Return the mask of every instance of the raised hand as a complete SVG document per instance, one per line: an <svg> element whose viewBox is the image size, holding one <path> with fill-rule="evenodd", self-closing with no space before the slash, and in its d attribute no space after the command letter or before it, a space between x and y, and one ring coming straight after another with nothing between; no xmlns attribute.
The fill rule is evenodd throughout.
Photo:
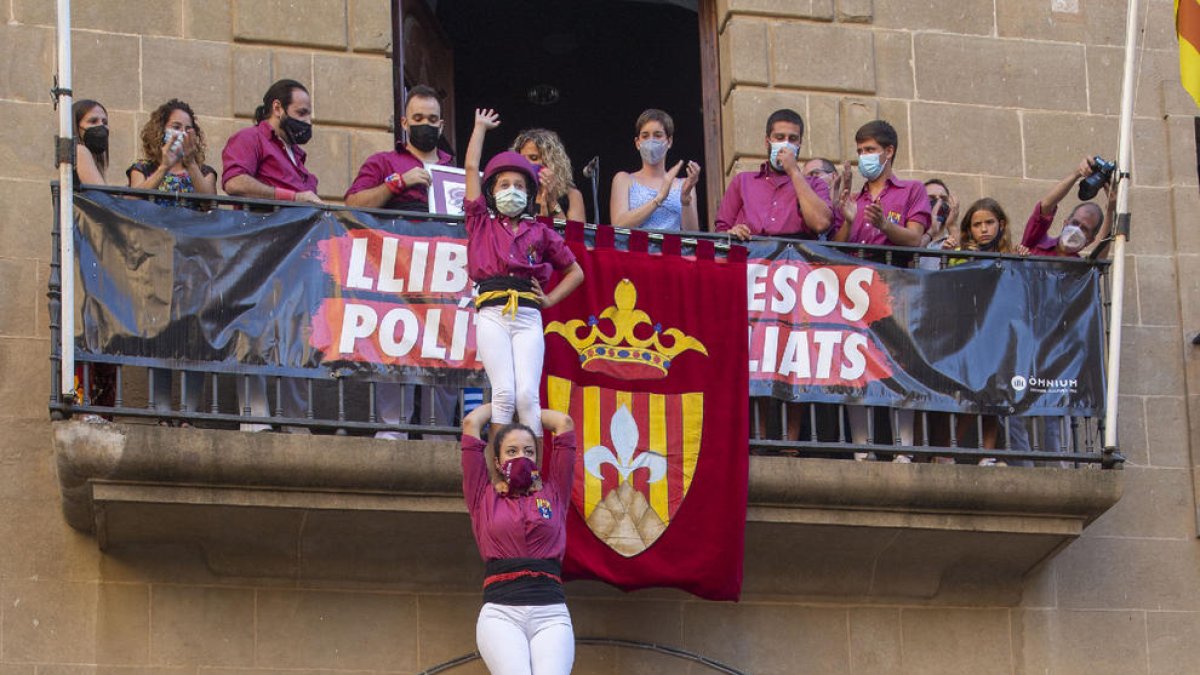
<svg viewBox="0 0 1200 675"><path fill-rule="evenodd" d="M659 189L655 200L656 206L660 206L668 197L674 181L683 166L683 160L679 160L665 175Z"/></svg>
<svg viewBox="0 0 1200 675"><path fill-rule="evenodd" d="M883 225L883 212L881 207L878 202L872 202L866 206L864 214L866 223L877 229L882 229Z"/></svg>
<svg viewBox="0 0 1200 675"><path fill-rule="evenodd" d="M481 127L485 130L492 130L496 128L500 125L500 121L499 114L492 109L476 109L475 114L475 127Z"/></svg>
<svg viewBox="0 0 1200 675"><path fill-rule="evenodd" d="M682 195L688 195L697 185L700 177L701 167L696 161L689 161L686 167L686 177L682 186Z"/></svg>

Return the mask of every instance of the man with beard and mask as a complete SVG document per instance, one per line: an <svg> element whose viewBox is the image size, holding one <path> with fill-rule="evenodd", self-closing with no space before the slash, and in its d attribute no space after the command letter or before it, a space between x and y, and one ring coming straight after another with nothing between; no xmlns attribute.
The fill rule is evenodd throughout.
<svg viewBox="0 0 1200 675"><path fill-rule="evenodd" d="M268 89L255 113L256 126L242 129L230 137L223 151L223 188L228 195L266 199L322 203L316 193L318 179L305 166L306 154L301 147L312 137L312 105L308 90L297 81L284 79L276 82Z"/></svg>
<svg viewBox="0 0 1200 675"><path fill-rule="evenodd" d="M443 127L440 101L435 90L427 85L417 85L409 91L405 114L400 123L405 132L406 143L393 150L374 154L365 161L345 195L345 204L358 208L381 208L424 212L428 210L428 190L431 180L425 165L453 166L453 156L437 147Z"/></svg>
<svg viewBox="0 0 1200 675"><path fill-rule="evenodd" d="M344 197L347 206L359 208L379 208L424 212L428 210L428 190L431 180L425 165L453 166L453 156L438 148L444 122L437 92L430 86L417 85L409 91L401 126L404 130L406 142L394 150L374 154L365 161ZM432 419L441 424L452 424L458 401L458 389L451 387L418 386L411 384L377 383L377 417L386 424L410 423L416 408L415 402L420 396L423 419ZM408 439L408 433L397 431L382 431L375 433L376 438L395 440Z"/></svg>
<svg viewBox="0 0 1200 675"><path fill-rule="evenodd" d="M276 82L268 89L255 113L256 126L241 129L229 138L222 153L223 167L223 187L226 193L235 196L322 204L316 193L318 178L305 168L306 153L300 147L310 140L312 133L312 105L308 90L297 81L284 79ZM266 376L252 375L239 382L237 389L239 410L249 410L252 417L269 417ZM302 387L304 381L292 378L282 378L279 388L282 399L278 406L286 417L300 419L306 416L307 407ZM254 432L271 429L267 424L243 423L240 430ZM309 433L305 427L287 426L284 431L295 433Z"/></svg>
<svg viewBox="0 0 1200 675"><path fill-rule="evenodd" d="M799 114L789 109L780 109L771 114L767 120L764 147L768 154L768 161L763 163L759 170L739 173L729 184L714 222L716 231L726 231L739 240L747 240L753 235L795 235L813 240L830 228L832 221L832 208L828 185L818 177L806 176L798 159L804 131L804 122Z"/></svg>
<svg viewBox="0 0 1200 675"><path fill-rule="evenodd" d="M1098 239L1104 239L1102 230L1106 230L1104 212L1096 203L1084 202L1078 205L1070 212L1058 237L1049 237L1048 232L1053 222L1058 205L1078 181L1088 177L1094 172L1091 158L1084 157L1078 167L1052 188L1035 206L1025 228L1019 252L1023 254L1058 257L1079 257L1079 252ZM1109 188L1105 184L1105 192L1111 195Z"/></svg>

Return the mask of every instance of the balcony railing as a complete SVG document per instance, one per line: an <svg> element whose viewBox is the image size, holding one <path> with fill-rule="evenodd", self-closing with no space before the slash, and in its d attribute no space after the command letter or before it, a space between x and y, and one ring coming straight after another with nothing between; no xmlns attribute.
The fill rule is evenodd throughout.
<svg viewBox="0 0 1200 675"><path fill-rule="evenodd" d="M89 383L102 371L109 380L103 384L111 389L111 400L100 403L89 386L80 386L81 400L60 394L61 355L59 351L62 304L58 215L59 185L52 183L55 214L49 288L51 343L51 415L58 420L76 415L94 416L97 421L121 418L232 429L241 424L264 424L283 429L356 436L393 431L416 439L456 436L460 412L488 396L487 390L442 390L441 396L457 398L454 417L439 418L431 404L434 387L401 388L399 406L404 409L407 397L424 395L424 403L414 403L414 417L399 424L385 424L378 415L379 383L345 379L336 371L303 380L304 416L286 417L280 403L283 377L268 377L269 387L276 405L269 416L252 416L248 408L238 409L236 388L248 388L251 376L222 370L179 370L172 372L170 396L162 391L163 375L154 376L141 366L97 363L80 354L75 358L82 370L80 383ZM1124 458L1103 446L1103 417L999 418L998 448L982 448L985 420L981 415L962 415L917 409L914 443L906 446L895 432L899 410L881 407L868 409L866 443L851 442L847 405L802 403L797 417L796 405L775 401L759 406L753 398L744 414L751 415L751 453L815 457L848 458L864 452L882 461L900 454L921 460L970 462L990 457L1009 464L1049 463L1055 466L1101 465L1108 468L1120 465ZM207 209L247 209L271 211L297 206L293 203L208 195L195 195L102 186L83 186L87 189L137 199L170 197L181 204L199 202ZM849 254L885 262L934 257L944 266L951 259L1016 259L1020 256L996 253L879 247L827 242L823 244ZM713 241L719 257L729 251L730 239L724 234L688 233L681 238L685 256L702 240ZM1055 264L1089 265L1101 271L1106 343L1110 297L1106 260L1054 260ZM459 221L462 217L372 209L352 209L380 216L414 220ZM1028 424L1029 450L1015 450L1011 441L1016 425ZM616 228L616 247L624 247L629 231ZM340 205L323 205L327 210L350 210ZM662 237L651 233L652 248Z"/></svg>

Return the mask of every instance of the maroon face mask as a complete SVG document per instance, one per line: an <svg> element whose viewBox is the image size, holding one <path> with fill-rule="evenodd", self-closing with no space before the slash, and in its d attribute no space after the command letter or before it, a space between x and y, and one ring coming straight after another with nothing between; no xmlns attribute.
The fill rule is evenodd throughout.
<svg viewBox="0 0 1200 675"><path fill-rule="evenodd" d="M510 487L510 494L517 493L522 493L528 490L532 485L537 476L536 466L533 460L527 457L518 457L504 462L501 467L501 472Z"/></svg>

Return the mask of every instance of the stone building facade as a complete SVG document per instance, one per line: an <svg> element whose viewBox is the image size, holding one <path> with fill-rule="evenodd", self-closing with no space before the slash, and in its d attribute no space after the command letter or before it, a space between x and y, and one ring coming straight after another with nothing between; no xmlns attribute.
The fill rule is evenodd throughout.
<svg viewBox="0 0 1200 675"><path fill-rule="evenodd" d="M1200 565L1196 497L1200 426L1200 349L1189 342L1200 327L1200 199L1196 165L1195 105L1180 87L1171 0L1143 0L1134 144L1133 236L1130 247L1120 410L1124 497L1066 548L1029 573L1012 602L986 592L880 600L853 594L776 593L770 575L792 575L787 565L750 564L746 597L738 604L705 603L665 590L625 595L585 585L569 588L578 635L635 638L681 646L752 673L1190 673L1200 664ZM47 402L49 336L46 304L56 117L48 93L55 68L55 9L52 0L0 0L0 312L0 646L0 675L67 675L163 673L414 673L472 650L477 589L428 579L419 567L434 559L471 579L476 560L458 562L434 541L392 580L362 579L351 570L309 583L284 574L226 575L182 544L116 547L102 553L94 536L71 528L64 517ZM1099 0L715 0L701 3L716 19L722 166L726 175L762 162L761 124L772 109L793 106L809 124L804 154L841 159L852 153L856 126L877 116L891 120L902 136L897 166L905 177L943 177L965 205L978 196L995 196L1020 222L1042 192L1088 153L1115 154L1125 3ZM192 103L208 133L211 164L231 132L243 127L269 82L287 76L311 85L318 124L309 155L324 196L339 199L363 158L393 144L387 125L391 113L390 2L380 0L74 0L74 93L106 103L113 131L112 176L134 160L137 131L158 102L178 95ZM612 647L581 647L576 673L701 673L700 665ZM789 557L760 544L747 555ZM478 662L449 672L483 673Z"/></svg>

